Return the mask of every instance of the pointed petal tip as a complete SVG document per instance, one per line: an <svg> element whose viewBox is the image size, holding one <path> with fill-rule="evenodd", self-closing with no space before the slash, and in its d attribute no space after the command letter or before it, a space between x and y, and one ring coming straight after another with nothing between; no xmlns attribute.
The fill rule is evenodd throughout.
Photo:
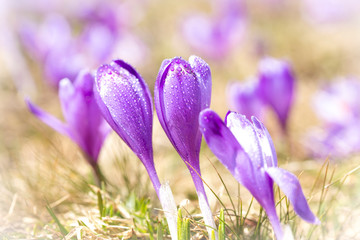
<svg viewBox="0 0 360 240"><path fill-rule="evenodd" d="M202 128L209 123L215 118L216 120L221 121L221 119L216 112L215 112L209 108L205 108L207 109L202 110L199 115L199 123L201 132L203 130Z"/></svg>
<svg viewBox="0 0 360 240"><path fill-rule="evenodd" d="M25 99L24 99L26 104L28 108L32 114L35 114L36 110L36 106L32 103L29 97L25 97Z"/></svg>
<svg viewBox="0 0 360 240"><path fill-rule="evenodd" d="M43 115L43 111L36 105L33 103L32 103L30 99L26 97L25 100L25 102L30 112L34 115L39 118Z"/></svg>
<svg viewBox="0 0 360 240"><path fill-rule="evenodd" d="M272 178L284 193L289 199L294 208L295 213L303 219L308 222L314 224L320 224L319 219L314 215L309 206L303 192L299 181L295 175L283 169L276 167L270 167L266 169L267 174Z"/></svg>

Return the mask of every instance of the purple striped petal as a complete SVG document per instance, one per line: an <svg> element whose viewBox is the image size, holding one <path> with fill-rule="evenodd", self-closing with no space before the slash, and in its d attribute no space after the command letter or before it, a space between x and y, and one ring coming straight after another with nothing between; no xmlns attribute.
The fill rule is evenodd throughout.
<svg viewBox="0 0 360 240"><path fill-rule="evenodd" d="M265 160L266 166L267 167L277 167L277 156L273 142L269 133L265 126L255 117L252 117L253 126L255 127L257 133L258 139L260 143L263 155L263 159Z"/></svg>
<svg viewBox="0 0 360 240"><path fill-rule="evenodd" d="M245 115L233 112L228 112L225 118L225 122L227 126L234 135L239 143L247 154L248 154L252 161L254 166L264 167L263 155L261 150L261 146L258 138L257 133L252 123L247 119Z"/></svg>
<svg viewBox="0 0 360 240"><path fill-rule="evenodd" d="M204 109L201 113L199 117L200 130L202 133L209 147L215 155L230 172L233 173L236 166L236 159L239 151L243 151L241 147L234 136L219 116L213 111L209 109Z"/></svg>

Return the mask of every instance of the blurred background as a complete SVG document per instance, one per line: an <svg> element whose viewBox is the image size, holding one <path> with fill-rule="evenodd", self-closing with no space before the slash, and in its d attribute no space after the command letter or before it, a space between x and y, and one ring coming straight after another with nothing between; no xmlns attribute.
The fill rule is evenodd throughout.
<svg viewBox="0 0 360 240"><path fill-rule="evenodd" d="M65 77L73 81L80 70L85 69L95 72L100 65L121 58L135 67L152 90L162 61L177 56L187 59L191 55L198 55L210 65L213 84L211 108L224 117L229 109L235 110L229 101L229 83L234 82L246 82L258 78L259 62L266 56L287 61L291 65L295 78L294 97L288 120L287 134L282 133L275 112L267 108L262 118L274 141L281 167L299 175L306 195L312 193L315 200L320 198L321 186L316 187L315 193L311 190L324 163L329 161L329 190L332 207L321 227L322 234L314 235L312 239L360 239L359 225L360 179L358 168L360 161L360 91L360 3L356 0L229 0L167 1L163 0L91 1L0 0L0 194L0 235L10 238L56 238L56 226L50 225L51 219L45 207L49 202L64 222L70 223L92 211L97 198L89 193L89 183L93 183L91 171L76 145L69 139L54 131L33 116L27 108L24 99L28 98L53 115L63 119L57 93L59 81ZM108 138L101 153L99 163L112 186L112 192L118 201L133 191L140 196L151 197L154 206L158 206L154 190L148 184L148 177L139 160L113 132ZM177 203L190 204L190 209L196 209L196 195L188 171L168 140L155 115L153 137L155 163L160 179L169 181ZM238 197L238 184L203 143L200 163L204 179L215 192L222 196L225 190L216 174L215 168L219 171L234 197ZM210 206L218 210L219 206L214 195L209 192ZM251 196L242 188L241 199L248 203Z"/></svg>

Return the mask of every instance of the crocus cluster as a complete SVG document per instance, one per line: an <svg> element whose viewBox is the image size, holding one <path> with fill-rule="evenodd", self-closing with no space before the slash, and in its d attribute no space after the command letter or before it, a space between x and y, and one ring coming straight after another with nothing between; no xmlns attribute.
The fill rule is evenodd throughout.
<svg viewBox="0 0 360 240"><path fill-rule="evenodd" d="M110 128L102 116L99 108L95 100L93 88L94 84L94 78L88 71L81 71L73 83L70 80L66 78L60 81L59 88L59 97L61 104L62 110L66 123L64 123L41 109L27 100L28 107L33 114L45 123L60 133L65 135L72 139L81 149L87 161L92 166L99 185L102 176L98 164L98 157L102 146L106 137L110 131Z"/></svg>
<svg viewBox="0 0 360 240"><path fill-rule="evenodd" d="M165 212L173 239L176 239L176 207L168 186L162 187L155 169L153 157L152 135L153 117L153 108L151 95L148 87L146 83L133 67L121 60L116 60L109 64L105 64L98 68L96 78L96 86L95 95L103 116L112 128L137 156L141 161L145 167ZM169 205L170 202L174 203Z"/></svg>
<svg viewBox="0 0 360 240"><path fill-rule="evenodd" d="M265 210L276 234L277 239L283 239L283 231L278 217L276 213L274 198L273 182L275 182L286 195L294 207L295 212L302 218L307 221L314 224L318 224L319 220L314 216L309 207L298 180L296 176L289 172L278 167L276 152L271 138L266 128L256 117L252 117L252 123L243 115L233 112L228 112L224 123L221 119L214 111L207 109L202 111L199 118L200 128L209 147L221 162L230 172L238 182L245 186Z"/></svg>
<svg viewBox="0 0 360 240"><path fill-rule="evenodd" d="M266 57L259 62L258 71L258 75L255 79L250 81L245 84L239 83L230 83L227 88L228 101L231 108L237 112L244 114L247 117L255 116L262 119L264 108L269 107L274 111L278 118L282 130L286 133L289 115L294 100L295 82L295 77L291 66L287 61Z"/></svg>
<svg viewBox="0 0 360 240"><path fill-rule="evenodd" d="M213 3L214 16L210 17L205 15L197 14L186 16L182 25L182 31L185 39L194 50L195 52L199 52L200 54L216 60L220 60L227 56L236 47L240 44L245 33L246 25L245 7L243 1L233 0L218 1L218 0Z"/></svg>
<svg viewBox="0 0 360 240"><path fill-rule="evenodd" d="M97 1L91 2L82 2L81 6L75 6L69 12L55 14L50 12L38 17L43 20L39 23L26 18L22 20L20 34L22 42L29 55L42 66L44 77L49 84L57 88L60 80L64 78L74 79L76 75L81 69L97 67L101 63L109 60L115 56L129 57L130 60L137 61L142 54L146 51L143 43L128 31L126 24L119 19L119 12L124 12L122 5L109 2L106 3ZM75 24L77 27L76 31L72 28ZM127 53L131 50L131 55Z"/></svg>
<svg viewBox="0 0 360 240"><path fill-rule="evenodd" d="M323 122L321 127L313 128L308 134L304 142L312 157L320 158L322 159L328 157L334 159L338 159L360 151L360 127L359 123L360 115L360 98L359 94L360 90L360 84L358 79L352 78L345 78L341 79L338 79L333 83L326 86L321 90L318 91L314 97L313 102L314 111L318 115L319 119Z"/></svg>
<svg viewBox="0 0 360 240"><path fill-rule="evenodd" d="M203 214L206 225L210 227L208 230L210 235L215 225L205 191L201 176L199 160L199 156L202 136L199 130L198 118L201 111L210 106L211 94L211 73L208 64L203 60L196 56L191 56L188 62L179 57L164 60L160 68L155 85L155 95L154 93L156 111L160 122L168 138L187 166L193 179L199 199L200 207Z"/></svg>

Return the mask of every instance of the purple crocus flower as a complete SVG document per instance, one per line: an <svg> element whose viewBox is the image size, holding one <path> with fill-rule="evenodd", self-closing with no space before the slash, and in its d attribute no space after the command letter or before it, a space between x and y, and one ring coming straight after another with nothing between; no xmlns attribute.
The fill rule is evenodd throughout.
<svg viewBox="0 0 360 240"><path fill-rule="evenodd" d="M164 60L160 68L155 85L154 98L156 111L160 122L167 136L172 144L186 164L193 179L199 199L201 210L204 216L205 225L215 228L213 217L209 206L201 176L199 161L199 155L202 136L199 130L198 119L199 113L210 105L211 91L211 73L208 64L203 60L196 56L191 56L188 62L179 57ZM211 233L210 229L207 230Z"/></svg>
<svg viewBox="0 0 360 240"><path fill-rule="evenodd" d="M169 202L174 202L169 189L166 185L161 185L154 165L152 141L153 111L152 98L148 87L146 83L133 67L121 60L115 60L109 64L105 64L98 68L96 78L96 86L95 95L103 116L113 129L138 157L145 167L147 171L162 205L166 215L172 237L176 237L176 219L170 214L175 212L176 216L176 205Z"/></svg>
<svg viewBox="0 0 360 240"><path fill-rule="evenodd" d="M144 165L148 173L157 193L159 193L160 183L154 167L152 141L153 109L151 95L148 87L140 75L128 64L121 60L116 60L109 64L105 64L98 68L96 78L96 86L95 95L101 111L105 119L113 129L138 157Z"/></svg>
<svg viewBox="0 0 360 240"><path fill-rule="evenodd" d="M311 211L309 207L298 180L296 176L282 169L277 167L277 157L272 140L266 128L256 117L252 117L252 123L243 115L233 112L228 112L225 119L225 124L221 119L214 111L207 109L202 111L199 118L200 128L208 145L212 151L222 163L231 173L237 181L246 187L265 210L272 225L275 233L278 239L283 239L283 232L276 211L274 199L273 182L277 183L280 188L289 199L293 206L295 211L300 217L309 222L315 224L320 223Z"/></svg>
<svg viewBox="0 0 360 240"><path fill-rule="evenodd" d="M226 0L224 1L216 1L214 4L215 17L211 17L199 14L190 15L185 18L182 27L183 35L191 47L198 52L214 59L222 59L228 55L232 49L240 43L244 34L246 25L245 16L245 8L242 1L230 0Z"/></svg>
<svg viewBox="0 0 360 240"><path fill-rule="evenodd" d="M236 82L232 82L228 84L226 92L228 97L228 101L230 108L237 112L241 113L250 119L252 115L262 119L265 106L262 98L260 93L259 82L252 78L244 83Z"/></svg>
<svg viewBox="0 0 360 240"><path fill-rule="evenodd" d="M94 78L88 71L81 71L73 83L68 79L61 80L59 86L59 96L62 108L62 110L66 123L64 123L39 108L27 100L28 107L33 114L45 123L60 133L69 137L80 147L86 159L93 169L96 175L98 181L100 181L101 175L98 165L98 156L106 137L110 131L110 128L102 116L94 97L93 87L94 83Z"/></svg>
<svg viewBox="0 0 360 240"><path fill-rule="evenodd" d="M287 62L282 60L278 60L273 58L268 57L261 60L259 64L259 86L263 101L271 107L275 112L278 117L281 127L285 133L287 129L287 124L290 111L294 99L295 83L295 77L292 70L291 65Z"/></svg>
<svg viewBox="0 0 360 240"><path fill-rule="evenodd" d="M327 125L344 125L352 122L355 120L359 120L360 116L360 98L359 94L360 90L360 83L359 79L353 78L343 78L337 79L331 84L327 85L318 91L315 95L313 99L313 105L314 111L321 120Z"/></svg>

